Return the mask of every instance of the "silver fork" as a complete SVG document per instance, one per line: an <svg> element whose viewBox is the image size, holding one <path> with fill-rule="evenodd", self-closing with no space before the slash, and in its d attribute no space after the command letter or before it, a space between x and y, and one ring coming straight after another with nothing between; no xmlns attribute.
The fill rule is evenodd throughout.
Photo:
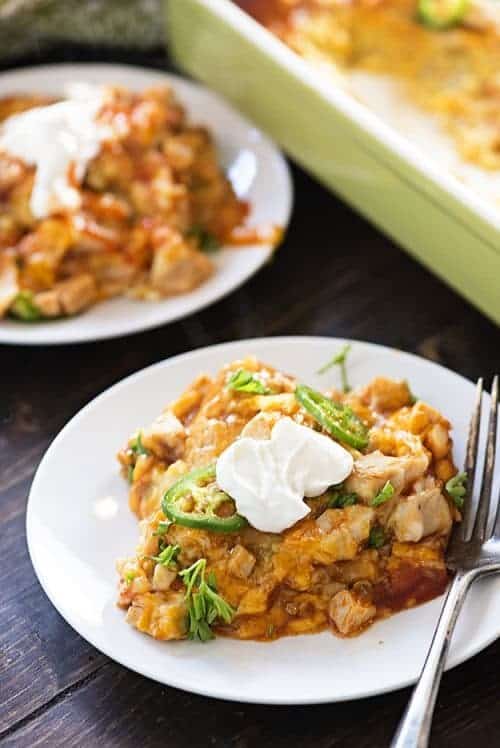
<svg viewBox="0 0 500 748"><path fill-rule="evenodd" d="M471 417L465 465L468 477L466 493L464 497L464 511L463 522L455 526L447 554L447 567L456 573L447 594L428 654L418 681L390 748L424 748L428 745L434 708L450 642L457 619L467 593L472 583L482 576L500 571L500 496L496 497L492 510L495 514L493 526L489 529L489 521L495 460L498 401L498 376L494 377L492 388L486 452L478 505L475 515L472 502L480 429L483 380L478 379L475 406Z"/></svg>

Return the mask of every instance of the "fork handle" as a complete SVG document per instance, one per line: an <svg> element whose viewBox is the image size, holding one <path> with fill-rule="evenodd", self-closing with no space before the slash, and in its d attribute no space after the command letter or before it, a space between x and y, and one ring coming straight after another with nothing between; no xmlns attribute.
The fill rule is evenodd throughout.
<svg viewBox="0 0 500 748"><path fill-rule="evenodd" d="M434 635L431 645L418 681L391 745L391 748L427 748L429 739L435 703L450 643L457 618L468 590L472 582L477 577L473 570L465 572L457 572L449 588Z"/></svg>

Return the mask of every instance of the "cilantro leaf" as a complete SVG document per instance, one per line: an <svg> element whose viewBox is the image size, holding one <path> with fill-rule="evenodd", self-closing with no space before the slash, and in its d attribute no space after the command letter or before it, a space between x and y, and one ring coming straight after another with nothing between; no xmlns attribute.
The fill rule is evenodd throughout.
<svg viewBox="0 0 500 748"><path fill-rule="evenodd" d="M147 457L150 453L148 449L143 446L142 439L142 433L143 432L139 431L135 440L131 443L129 447L132 452L137 456L143 455Z"/></svg>
<svg viewBox="0 0 500 748"><path fill-rule="evenodd" d="M447 481L445 488L447 492L454 502L458 509L462 509L464 504L464 499L467 489L467 484L468 476L465 471L458 473Z"/></svg>
<svg viewBox="0 0 500 748"><path fill-rule="evenodd" d="M348 380L346 364L348 354L351 348L351 344L346 344L341 349L332 359L319 369L317 373L321 374L325 373L334 366L339 366L341 375L342 389L344 393L348 393L351 389Z"/></svg>
<svg viewBox="0 0 500 748"><path fill-rule="evenodd" d="M210 627L219 619L230 624L236 611L217 593L215 575L211 571L208 576L208 581L205 581L206 559L200 559L179 573L186 588L185 599L188 606L188 637L193 640L207 641L215 637Z"/></svg>
<svg viewBox="0 0 500 748"><path fill-rule="evenodd" d="M206 253L212 253L218 251L221 247L220 243L216 237L201 226L193 226L186 235L195 239L200 250Z"/></svg>
<svg viewBox="0 0 500 748"><path fill-rule="evenodd" d="M376 525L371 528L368 541L368 545L369 547L377 549L383 546L386 541L386 538L384 530L381 526Z"/></svg>
<svg viewBox="0 0 500 748"><path fill-rule="evenodd" d="M354 505L357 503L358 498L356 493L345 493L340 490L334 490L329 492L330 496L327 504L328 508L343 508Z"/></svg>
<svg viewBox="0 0 500 748"><path fill-rule="evenodd" d="M409 384L408 380L405 380L408 388L409 394L409 401L411 405L413 405L418 402L419 398L413 393Z"/></svg>
<svg viewBox="0 0 500 748"><path fill-rule="evenodd" d="M160 552L158 556L152 556L151 558L159 564L166 567L171 568L176 568L176 561L181 549L179 545L168 545Z"/></svg>
<svg viewBox="0 0 500 748"><path fill-rule="evenodd" d="M239 392L267 395L272 393L272 391L264 386L261 381L250 372L244 369L239 369L229 378L227 385L228 388Z"/></svg>
<svg viewBox="0 0 500 748"><path fill-rule="evenodd" d="M134 470L135 466L133 464L129 464L131 465L128 465L127 474L127 479L130 484L132 484L134 475Z"/></svg>
<svg viewBox="0 0 500 748"><path fill-rule="evenodd" d="M161 536L165 534L173 523L172 521L167 519L159 522L157 528L152 534L155 536Z"/></svg>
<svg viewBox="0 0 500 748"><path fill-rule="evenodd" d="M395 489L394 488L390 481L387 481L383 488L379 492L372 500L371 505L376 507L381 505L388 501L394 494Z"/></svg>

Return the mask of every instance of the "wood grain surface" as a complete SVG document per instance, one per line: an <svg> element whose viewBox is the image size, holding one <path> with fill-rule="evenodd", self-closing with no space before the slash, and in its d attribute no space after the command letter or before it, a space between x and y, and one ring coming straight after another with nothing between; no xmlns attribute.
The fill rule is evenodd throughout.
<svg viewBox="0 0 500 748"><path fill-rule="evenodd" d="M113 663L86 643L63 621L42 592L29 561L25 537L25 511L30 482L43 453L58 431L82 406L107 387L139 368L180 352L221 341L266 335L299 334L334 335L368 340L416 352L452 368L472 379L481 374L489 379L500 367L500 332L497 327L300 170L294 169L295 209L288 235L272 262L242 288L211 307L176 324L121 339L77 346L26 348L0 346L0 567L2 571L0 602L0 745L5 746L164 746L170 748L251 748L331 747L378 748L388 745L409 693L405 690L357 702L305 708L263 707L216 701L158 685ZM445 675L435 718L432 745L459 748L500 745L500 706L499 701L500 641L473 659ZM17 64L66 60L109 60L165 67L162 53L142 55L72 47L54 49L50 56L21 60Z"/></svg>

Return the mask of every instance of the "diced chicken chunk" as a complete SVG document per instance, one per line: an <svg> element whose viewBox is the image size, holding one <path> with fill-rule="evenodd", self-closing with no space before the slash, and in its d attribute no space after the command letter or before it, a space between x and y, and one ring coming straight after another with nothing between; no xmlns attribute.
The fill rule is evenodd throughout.
<svg viewBox="0 0 500 748"><path fill-rule="evenodd" d="M346 635L352 634L358 631L376 616L376 607L370 603L361 600L349 590L342 590L333 596L330 602L329 609L329 616L341 634Z"/></svg>
<svg viewBox="0 0 500 748"><path fill-rule="evenodd" d="M420 434L432 424L440 422L448 423L443 418L440 412L431 406L424 402L418 401L412 408L406 423L404 427L409 429L413 434Z"/></svg>
<svg viewBox="0 0 500 748"><path fill-rule="evenodd" d="M373 582L378 578L380 571L377 551L373 549L367 549L358 553L354 559L342 563L341 572L342 583L350 584L362 580Z"/></svg>
<svg viewBox="0 0 500 748"><path fill-rule="evenodd" d="M450 530L452 522L450 507L438 487L434 487L409 496L400 498L394 511L390 517L388 523L399 542L418 542L425 536L435 533L446 533Z"/></svg>
<svg viewBox="0 0 500 748"><path fill-rule="evenodd" d="M34 294L34 305L39 309L43 316L50 317L54 317L62 315L72 315L91 305L97 299L97 288L94 278L89 274L84 273L68 280L56 284L53 289Z"/></svg>
<svg viewBox="0 0 500 748"><path fill-rule="evenodd" d="M56 289L52 289L36 294L35 299L36 306L44 318L45 317L55 317L60 316L62 312L59 295Z"/></svg>
<svg viewBox="0 0 500 748"><path fill-rule="evenodd" d="M377 450L355 460L353 472L346 482L346 490L355 493L368 504L389 480L397 494L424 474L429 464L429 457L423 452L412 455L406 455L398 457L388 456Z"/></svg>
<svg viewBox="0 0 500 748"><path fill-rule="evenodd" d="M147 633L158 639L163 640L181 639L185 636L187 629L187 610L183 593L170 594L166 600L161 593L149 593L135 597L127 611L126 621L140 631Z"/></svg>
<svg viewBox="0 0 500 748"><path fill-rule="evenodd" d="M380 412L397 410L411 402L411 394L408 385L406 381L397 381L383 377L376 377L365 387L359 393L360 398L375 410Z"/></svg>
<svg viewBox="0 0 500 748"><path fill-rule="evenodd" d="M97 294L97 290L94 278L89 274L83 274L63 282L58 285L61 306L64 313L71 315L89 306L95 301Z"/></svg>
<svg viewBox="0 0 500 748"><path fill-rule="evenodd" d="M272 430L274 426L280 417L280 413L274 413L260 412L255 416L246 424L241 433L241 437L248 437L263 440L270 439Z"/></svg>
<svg viewBox="0 0 500 748"><path fill-rule="evenodd" d="M150 591L151 586L145 574L137 566L136 562L131 559L118 559L116 566L117 570L120 575L119 593L118 604L122 607L128 607L135 596Z"/></svg>
<svg viewBox="0 0 500 748"><path fill-rule="evenodd" d="M284 415L289 415L291 416L299 410L299 405L293 393L286 392L274 395L257 395L252 399L256 409L266 412L272 411L276 411Z"/></svg>
<svg viewBox="0 0 500 748"><path fill-rule="evenodd" d="M450 440L448 431L442 423L436 423L431 427L426 435L425 442L436 460L442 459L448 455L450 448Z"/></svg>
<svg viewBox="0 0 500 748"><path fill-rule="evenodd" d="M164 591L168 590L175 579L177 575L176 571L165 566L157 562L153 575L152 585L154 590Z"/></svg>
<svg viewBox="0 0 500 748"><path fill-rule="evenodd" d="M371 508L359 505L355 505L342 510L334 509L327 510L315 521L320 531L320 537L313 551L313 558L320 563L332 563L343 560L349 560L355 557L361 543L367 540L376 512Z"/></svg>
<svg viewBox="0 0 500 748"><path fill-rule="evenodd" d="M231 557L228 563L228 571L234 576L241 579L245 579L249 577L252 572L256 562L255 556L251 553L242 545L238 545L231 551Z"/></svg>
<svg viewBox="0 0 500 748"><path fill-rule="evenodd" d="M159 457L163 459L167 459L178 456L182 453L186 437L186 430L180 421L171 411L167 410L162 413L150 426L142 431L142 441L145 447L153 452Z"/></svg>
<svg viewBox="0 0 500 748"><path fill-rule="evenodd" d="M213 265L209 258L200 252L191 248L180 239L177 241L168 243L160 247L155 251L150 278L152 286L163 296L168 296L187 292L198 286L213 273Z"/></svg>

